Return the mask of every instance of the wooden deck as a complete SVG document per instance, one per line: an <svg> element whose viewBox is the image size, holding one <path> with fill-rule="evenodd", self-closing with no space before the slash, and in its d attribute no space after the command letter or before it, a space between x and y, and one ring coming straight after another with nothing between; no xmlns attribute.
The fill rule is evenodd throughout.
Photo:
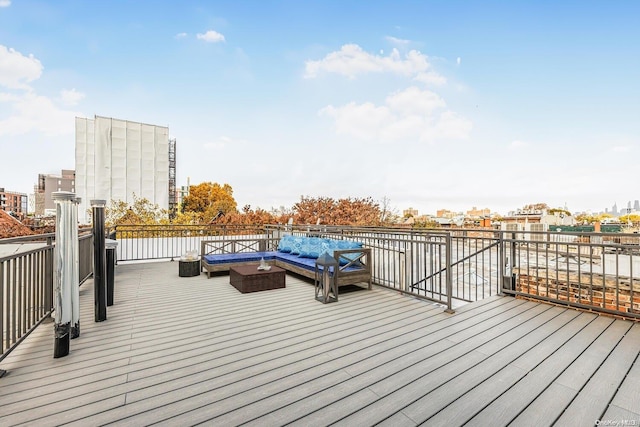
<svg viewBox="0 0 640 427"><path fill-rule="evenodd" d="M627 425L640 425L640 324L508 297L498 296L463 306L453 315L443 313L443 307L382 289L342 292L338 303L324 305L315 301L312 283L287 275L286 288L240 295L229 283L229 276L179 278L177 262L121 265L117 267L115 305L108 308L108 321L94 323L92 279L81 287L81 336L71 342L71 355L53 360L53 324L43 324L0 365L9 372L0 380L0 425L75 425L195 425L345 425L464 425L493 426L592 425L598 420L627 420Z"/></svg>

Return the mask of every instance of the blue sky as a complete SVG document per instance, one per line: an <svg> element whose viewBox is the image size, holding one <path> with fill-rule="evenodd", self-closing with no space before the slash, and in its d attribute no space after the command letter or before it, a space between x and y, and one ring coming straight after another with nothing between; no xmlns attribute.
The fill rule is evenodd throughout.
<svg viewBox="0 0 640 427"><path fill-rule="evenodd" d="M476 206L504 214L529 203L546 202L552 207L567 206L571 211L597 210L640 198L637 182L640 147L640 3L633 1L271 1L52 1L0 0L0 187L30 194L39 174L74 168L74 117L105 116L167 126L177 141L177 185L208 181L231 184L238 205L265 208L290 207L303 196L387 198L399 212L411 206L426 214L443 208L464 211Z"/></svg>

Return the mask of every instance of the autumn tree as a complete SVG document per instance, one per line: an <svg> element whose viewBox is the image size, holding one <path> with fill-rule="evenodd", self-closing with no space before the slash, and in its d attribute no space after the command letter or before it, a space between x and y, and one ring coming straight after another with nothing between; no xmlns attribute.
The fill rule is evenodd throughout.
<svg viewBox="0 0 640 427"><path fill-rule="evenodd" d="M206 182L196 185L190 186L188 195L184 198L181 209L182 213L192 212L197 214L201 222L207 223L219 217L219 213L224 215L236 211L237 204L233 196L233 192L232 187L228 184L221 185L217 183Z"/></svg>
<svg viewBox="0 0 640 427"><path fill-rule="evenodd" d="M348 198L338 200L336 207L336 224L345 225L355 225L378 226L382 224L381 220L382 214L378 203L370 198Z"/></svg>
<svg viewBox="0 0 640 427"><path fill-rule="evenodd" d="M529 204L524 206L523 209L526 210L548 210L549 208L549 206L545 203L535 203L533 204Z"/></svg>
<svg viewBox="0 0 640 427"><path fill-rule="evenodd" d="M280 208L272 208L270 212L274 220L274 224L283 224L288 222L290 218L293 218L294 214L293 210L291 208L287 208L283 206L278 207Z"/></svg>
<svg viewBox="0 0 640 427"><path fill-rule="evenodd" d="M111 200L109 204L105 209L105 225L109 226L131 224L138 224L151 225L164 223L168 223L168 211L159 207L159 205L151 203L147 198L141 198L133 194L133 202L131 205L124 201L120 200Z"/></svg>
<svg viewBox="0 0 640 427"><path fill-rule="evenodd" d="M613 215L606 213L603 213L594 215L586 214L579 214L575 217L577 222L583 224L592 224L598 222L602 223L607 219L613 218Z"/></svg>
<svg viewBox="0 0 640 427"><path fill-rule="evenodd" d="M221 217L215 222L218 224L250 225L255 225L272 224L277 223L276 219L272 213L260 208L253 210L250 205L245 205L240 212L236 211L228 213Z"/></svg>
<svg viewBox="0 0 640 427"><path fill-rule="evenodd" d="M305 224L314 224L318 222L325 224L335 224L333 221L333 210L335 206L335 200L331 198L325 197L312 198L312 197L301 196L301 200L293 205L294 222Z"/></svg>
<svg viewBox="0 0 640 427"><path fill-rule="evenodd" d="M422 229L430 229L441 228L442 226L435 220L431 219L428 219L424 220L416 220L413 225L413 228Z"/></svg>
<svg viewBox="0 0 640 427"><path fill-rule="evenodd" d="M295 223L312 224L317 223L335 225L381 225L381 211L379 205L370 198L348 198L336 200L328 197L322 197L314 198L302 196L300 201L293 205L294 217Z"/></svg>
<svg viewBox="0 0 640 427"><path fill-rule="evenodd" d="M556 213L567 216L572 216L571 212L563 208L552 208L548 210L548 214L553 215Z"/></svg>
<svg viewBox="0 0 640 427"><path fill-rule="evenodd" d="M619 221L624 224L635 225L640 224L640 214L631 213L633 214L624 215L619 217Z"/></svg>

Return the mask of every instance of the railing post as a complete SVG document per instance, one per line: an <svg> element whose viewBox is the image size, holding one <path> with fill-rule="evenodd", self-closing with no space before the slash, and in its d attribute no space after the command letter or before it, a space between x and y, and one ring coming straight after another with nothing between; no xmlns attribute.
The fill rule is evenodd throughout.
<svg viewBox="0 0 640 427"><path fill-rule="evenodd" d="M48 248L45 253L45 266L44 289L44 308L48 318L51 319L51 314L53 307L53 284L54 280L53 273L53 239L49 236L47 239L46 244Z"/></svg>
<svg viewBox="0 0 640 427"><path fill-rule="evenodd" d="M70 336L71 340L80 336L80 303L79 290L80 284L79 263L79 248L78 225L78 206L81 202L81 198L74 195L71 208L71 220L69 221L71 228L71 240L73 255L73 267L71 283L71 295L72 317Z"/></svg>
<svg viewBox="0 0 640 427"><path fill-rule="evenodd" d="M402 289L407 292L411 291L411 289L414 283L413 277L408 277L408 272L412 272L412 264L411 266L412 258L412 251L410 247L404 251L404 261L401 267L403 268L402 274L402 278L404 282ZM426 283L425 288L426 290Z"/></svg>
<svg viewBox="0 0 640 427"><path fill-rule="evenodd" d="M446 268L447 275L446 273L447 305L447 309L444 311L451 314L455 312L452 307L452 280L453 282L452 273L452 256L451 252L452 248L452 240L451 233L447 232L445 240L446 244L446 252L445 256Z"/></svg>
<svg viewBox="0 0 640 427"><path fill-rule="evenodd" d="M511 256L510 260L511 266L510 271L508 271L510 278L510 290L515 290L515 276L514 269L517 268L516 261L516 233L512 233L512 239L510 248Z"/></svg>
<svg viewBox="0 0 640 427"><path fill-rule="evenodd" d="M414 243L414 231L411 229L410 234L409 247L406 253L408 263L407 268L408 266L409 278L409 282L412 286L415 282L416 283L414 270L415 270L413 262ZM426 283L425 286L426 289Z"/></svg>
<svg viewBox="0 0 640 427"><path fill-rule="evenodd" d="M106 203L106 200L91 200L93 224L94 256L94 316L95 322L100 322L107 320L106 303L106 263L105 234L104 226L105 220L105 215L104 211Z"/></svg>
<svg viewBox="0 0 640 427"><path fill-rule="evenodd" d="M509 243L509 254L507 257L505 254L507 250L503 248L503 258L501 261L503 269L502 278L502 289L506 289L511 291L515 290L515 279L514 268L516 268L516 233L511 231L511 240ZM503 237L501 237L502 242L501 242L503 246L506 246L506 243Z"/></svg>
<svg viewBox="0 0 640 427"><path fill-rule="evenodd" d="M498 242L499 240L498 249L498 258L499 260L497 265L499 282L498 283L498 295L500 296L504 295L503 291L505 278L505 269L506 265L505 252L505 242L503 237L504 235L503 231L498 231Z"/></svg>

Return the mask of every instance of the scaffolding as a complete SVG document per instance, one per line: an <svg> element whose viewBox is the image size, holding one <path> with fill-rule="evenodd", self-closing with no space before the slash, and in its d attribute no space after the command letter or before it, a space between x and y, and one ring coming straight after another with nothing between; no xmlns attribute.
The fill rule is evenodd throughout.
<svg viewBox="0 0 640 427"><path fill-rule="evenodd" d="M175 216L178 208L177 204L176 183L176 139L174 138L169 140L168 148L169 152L168 156L169 164L168 171L169 209L169 215L172 220Z"/></svg>

